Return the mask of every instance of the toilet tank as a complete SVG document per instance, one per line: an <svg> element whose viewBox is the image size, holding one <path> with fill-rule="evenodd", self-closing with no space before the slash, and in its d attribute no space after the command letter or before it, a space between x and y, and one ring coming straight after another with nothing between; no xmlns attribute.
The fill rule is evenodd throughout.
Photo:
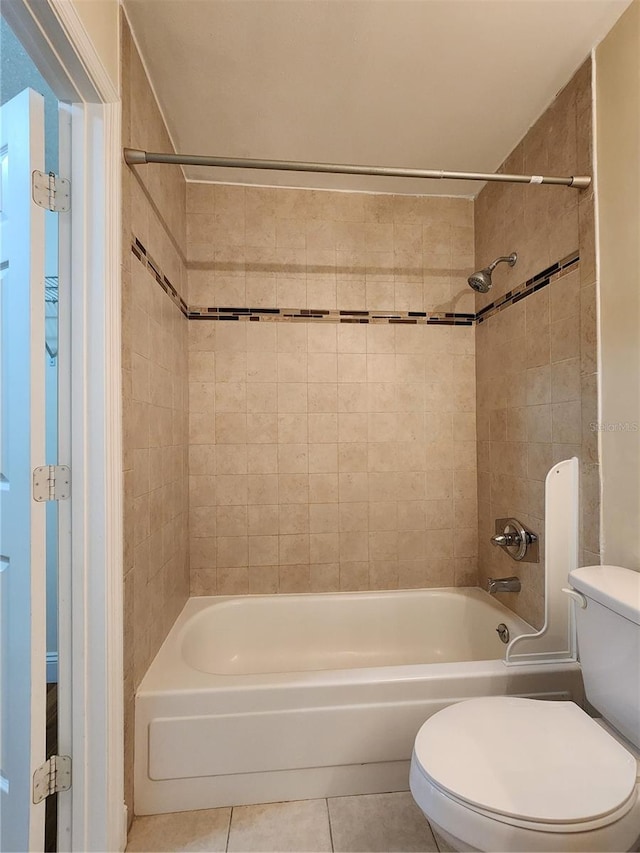
<svg viewBox="0 0 640 853"><path fill-rule="evenodd" d="M613 566L592 566L575 569L569 573L570 585L585 596L588 605L584 608L575 607L579 657L582 668L586 695L589 701L611 725L636 746L640 748L640 572Z"/></svg>

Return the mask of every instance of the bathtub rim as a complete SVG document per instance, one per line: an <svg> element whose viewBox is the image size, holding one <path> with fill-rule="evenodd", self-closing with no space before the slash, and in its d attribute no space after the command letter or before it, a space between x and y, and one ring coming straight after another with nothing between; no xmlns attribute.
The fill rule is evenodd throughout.
<svg viewBox="0 0 640 853"><path fill-rule="evenodd" d="M199 692L214 689L272 688L282 686L338 685L348 683L377 683L389 681L423 679L430 670L433 678L455 677L471 669L479 674L501 671L508 666L504 657L469 661L396 664L368 667L259 673L223 674L204 672L189 665L182 655L182 641L190 622L208 609L228 603L265 599L271 600L303 598L335 598L356 600L363 598L412 597L417 593L436 595L445 593L477 600L490 605L511 623L519 625L524 632L534 629L527 622L479 587L439 587L404 590L380 590L310 593L290 593L214 596L192 596L187 600L136 690L136 695L171 694L186 690ZM526 667L533 667L536 663L530 662Z"/></svg>

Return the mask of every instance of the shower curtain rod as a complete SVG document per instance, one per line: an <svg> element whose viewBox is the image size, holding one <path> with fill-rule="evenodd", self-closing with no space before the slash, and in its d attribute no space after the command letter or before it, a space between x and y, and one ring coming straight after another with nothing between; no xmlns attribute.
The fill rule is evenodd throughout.
<svg viewBox="0 0 640 853"><path fill-rule="evenodd" d="M306 162L249 159L179 154L152 153L136 149L124 148L124 160L130 166L142 165L150 163L196 166L214 166L231 168L362 175L412 178L443 179L560 185L583 189L589 188L592 177L586 176L555 177L551 176L463 172L354 165L346 165Z"/></svg>

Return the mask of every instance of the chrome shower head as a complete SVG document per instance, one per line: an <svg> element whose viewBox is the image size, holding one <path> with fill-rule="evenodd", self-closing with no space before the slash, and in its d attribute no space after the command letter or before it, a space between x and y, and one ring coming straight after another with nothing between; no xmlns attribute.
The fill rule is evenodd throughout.
<svg viewBox="0 0 640 853"><path fill-rule="evenodd" d="M468 283L471 288L478 292L484 293L488 292L492 285L492 272L498 264L503 262L508 263L510 267L514 266L517 260L517 255L515 252L510 255L501 257L492 262L488 267L473 273L468 279Z"/></svg>
<svg viewBox="0 0 640 853"><path fill-rule="evenodd" d="M491 272L488 268L473 273L468 279L469 286L477 292L484 293L488 292L488 291L492 285Z"/></svg>

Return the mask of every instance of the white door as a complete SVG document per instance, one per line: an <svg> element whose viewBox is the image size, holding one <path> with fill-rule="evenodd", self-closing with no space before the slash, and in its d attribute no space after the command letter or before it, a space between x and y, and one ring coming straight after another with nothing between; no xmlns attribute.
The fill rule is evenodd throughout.
<svg viewBox="0 0 640 853"><path fill-rule="evenodd" d="M44 358L44 295L45 211L32 201L31 172L44 169L44 109L42 96L27 89L0 108L1 211L0 222L0 381L1 385L0 528L0 851L42 850L44 835L44 803L32 804L32 775L45 758L45 694L46 686L45 603L45 505L32 499L32 472L45 459Z"/></svg>

